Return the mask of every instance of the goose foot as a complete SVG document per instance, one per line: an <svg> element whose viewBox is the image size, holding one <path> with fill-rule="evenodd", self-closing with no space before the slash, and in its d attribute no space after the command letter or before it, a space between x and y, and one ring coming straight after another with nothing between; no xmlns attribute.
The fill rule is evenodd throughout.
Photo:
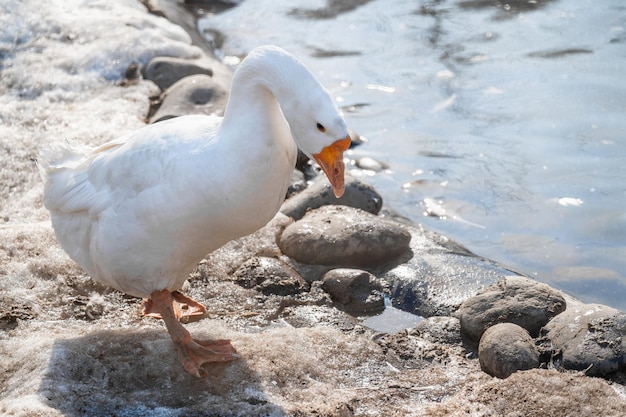
<svg viewBox="0 0 626 417"><path fill-rule="evenodd" d="M155 292L151 294L151 308L158 313L165 323L168 331L177 351L179 359L185 370L196 377L203 377L209 375L204 365L217 362L226 362L236 360L239 356L229 340L202 341L193 339L190 334L182 325L176 315L175 301L181 301L176 295L166 290Z"/></svg>

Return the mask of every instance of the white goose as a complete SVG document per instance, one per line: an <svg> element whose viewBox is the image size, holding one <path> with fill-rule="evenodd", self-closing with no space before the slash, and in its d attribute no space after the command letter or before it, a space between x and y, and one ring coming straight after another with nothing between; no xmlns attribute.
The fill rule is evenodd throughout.
<svg viewBox="0 0 626 417"><path fill-rule="evenodd" d="M285 196L295 162L297 147L318 162L327 176L337 198L344 192L343 153L350 145L347 127L329 94L302 64L279 47L256 47L235 71L229 101L223 118L211 116L185 116L147 126L96 148L87 150L58 144L45 151L39 161L44 183L44 205L50 212L55 233L64 250L97 281L134 296L145 298L144 313L163 318L185 370L196 376L207 375L203 365L211 362L232 360L239 357L228 341L195 341L178 320L184 315L202 315L206 310L202 305L178 292L190 273L204 256L232 240L258 230L276 214ZM187 304L184 312L179 304Z"/></svg>

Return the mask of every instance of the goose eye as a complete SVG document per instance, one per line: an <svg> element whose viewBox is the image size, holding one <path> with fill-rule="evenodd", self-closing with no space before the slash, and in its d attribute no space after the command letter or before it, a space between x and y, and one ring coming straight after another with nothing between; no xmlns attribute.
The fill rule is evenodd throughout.
<svg viewBox="0 0 626 417"><path fill-rule="evenodd" d="M326 130L326 129L322 124L318 123L317 122L316 128L317 126L318 131L323 132L327 131Z"/></svg>

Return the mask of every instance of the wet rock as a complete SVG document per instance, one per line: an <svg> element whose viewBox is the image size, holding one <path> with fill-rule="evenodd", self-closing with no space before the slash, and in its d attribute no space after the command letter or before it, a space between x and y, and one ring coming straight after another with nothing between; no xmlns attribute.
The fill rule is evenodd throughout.
<svg viewBox="0 0 626 417"><path fill-rule="evenodd" d="M481 369L485 372L493 376L503 379L518 371L532 369L538 367L540 363L539 358L539 353L531 337L525 329L513 323L500 323L491 327L485 331L480 340L478 352Z"/></svg>
<svg viewBox="0 0 626 417"><path fill-rule="evenodd" d="M193 114L222 114L227 101L228 93L221 85L216 82L208 75L201 74L199 75L193 75L182 79L173 85L163 93L161 105L156 112L150 119L150 123L155 123L164 120L184 115Z"/></svg>
<svg viewBox="0 0 626 417"><path fill-rule="evenodd" d="M356 166L362 169L371 171L375 172L379 172L389 168L390 167L386 164L370 157L360 157L356 162Z"/></svg>
<svg viewBox="0 0 626 417"><path fill-rule="evenodd" d="M544 345L548 345L555 353L556 362L566 369L579 370L585 370L587 375L600 376L622 369L626 368L626 313L617 310L607 306L596 304L583 304L578 306L573 306L551 320L541 332L545 335L542 339Z"/></svg>
<svg viewBox="0 0 626 417"><path fill-rule="evenodd" d="M509 276L510 272L497 264L475 255L452 240L414 224L383 209L384 217L393 218L405 225L411 235L410 250L411 258L390 268L386 265L371 272L384 279L390 286L394 306L405 311L425 317L438 316L448 316L456 313L463 302L483 290L486 285L493 284Z"/></svg>
<svg viewBox="0 0 626 417"><path fill-rule="evenodd" d="M385 292L385 287L383 283L373 275L365 271L355 269L341 268L332 270L326 273L322 280L322 287L331 297L334 302L340 304L342 308L348 312L355 314L366 313L376 313L382 311L385 306L384 298Z"/></svg>
<svg viewBox="0 0 626 417"><path fill-rule="evenodd" d="M209 76L213 76L213 71L208 65L206 61L193 60L171 57L166 57L161 56L151 59L143 70L143 74L144 78L153 81L161 90L165 90L180 80L191 75L202 74Z"/></svg>
<svg viewBox="0 0 626 417"><path fill-rule="evenodd" d="M533 338L539 334L539 330L553 317L565 310L566 302L560 293L548 286L520 276L510 276L495 284L490 286L483 292L463 302L460 309L461 330L464 337L472 344L477 344L486 329L496 324L508 322L517 324L527 330Z"/></svg>
<svg viewBox="0 0 626 417"><path fill-rule="evenodd" d="M395 259L407 251L410 242L411 236L402 225L378 217L365 211L345 206L324 206L317 209L310 211L300 220L288 226L283 233L278 243L280 248L283 253L299 262L307 264L316 264L358 268L379 265Z"/></svg>
<svg viewBox="0 0 626 417"><path fill-rule="evenodd" d="M280 212L297 220L302 218L309 209L314 209L326 205L343 205L358 208L373 214L377 214L381 209L383 201L379 193L370 185L353 176L345 175L345 193L339 200L335 197L329 184L325 177L317 180L307 189L285 201L282 206Z"/></svg>
<svg viewBox="0 0 626 417"><path fill-rule="evenodd" d="M284 296L301 293L309 288L309 285L300 274L288 265L280 260L275 258L265 257L253 257L242 265L234 274L234 278L237 283L245 288L253 288L261 292L266 295L273 294Z"/></svg>

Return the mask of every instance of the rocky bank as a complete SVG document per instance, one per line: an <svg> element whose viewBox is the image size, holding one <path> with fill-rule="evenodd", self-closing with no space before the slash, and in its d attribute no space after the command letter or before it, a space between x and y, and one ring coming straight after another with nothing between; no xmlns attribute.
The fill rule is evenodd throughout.
<svg viewBox="0 0 626 417"><path fill-rule="evenodd" d="M140 301L95 283L67 258L56 242L41 200L42 187L33 161L41 145L65 137L94 145L151 122L190 113L220 114L228 96L229 70L192 42L190 35L164 17L169 13L152 0L149 8L136 1L97 2L79 0L41 5L17 2L0 6L0 75L2 162L0 265L0 414L16 416L355 416L376 415L399 416L626 416L626 314L606 306L586 304L471 253L457 243L408 221L383 204L383 195L358 178L358 163L346 181L346 194L338 201L313 167L304 163L294 175L290 196L272 222L254 234L232 242L206 257L187 281L185 292L208 306L207 318L185 326L198 338L231 338L242 359L227 365L213 365L206 379L197 379L182 371L162 322L140 317ZM364 318L396 309L424 318L415 326L398 331L380 332L366 326Z"/></svg>

